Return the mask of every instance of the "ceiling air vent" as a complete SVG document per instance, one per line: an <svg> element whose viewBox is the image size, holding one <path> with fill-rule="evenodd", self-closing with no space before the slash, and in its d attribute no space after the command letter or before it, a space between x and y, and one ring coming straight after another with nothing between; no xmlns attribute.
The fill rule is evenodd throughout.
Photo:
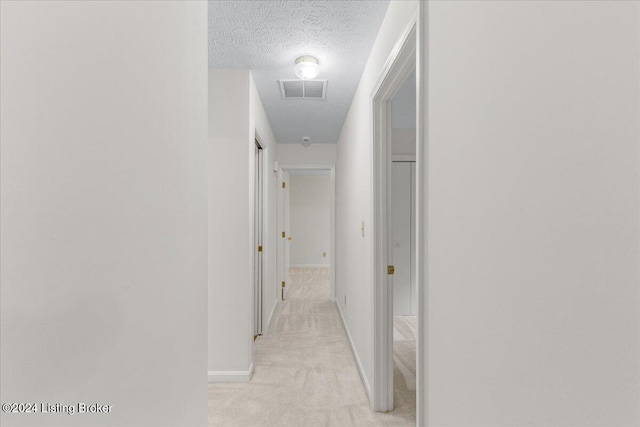
<svg viewBox="0 0 640 427"><path fill-rule="evenodd" d="M293 80L279 80L279 84L281 93L283 99L326 99L327 80L300 80L297 79Z"/></svg>

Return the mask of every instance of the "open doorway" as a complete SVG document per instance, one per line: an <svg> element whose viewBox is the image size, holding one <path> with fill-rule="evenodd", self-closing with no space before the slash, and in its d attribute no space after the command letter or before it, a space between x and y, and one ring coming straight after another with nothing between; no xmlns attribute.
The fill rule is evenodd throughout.
<svg viewBox="0 0 640 427"><path fill-rule="evenodd" d="M254 339L263 333L263 285L264 281L263 254L264 206L264 158L262 146L256 138L254 152L255 160L254 165L255 169L254 180L254 246L256 249L256 255L254 258L254 270L253 274L254 284Z"/></svg>
<svg viewBox="0 0 640 427"><path fill-rule="evenodd" d="M302 293L309 298L330 299L329 279L330 273L330 197L331 181L330 170L324 169L290 169L289 212L290 234L289 239L289 275L291 282L291 291Z"/></svg>
<svg viewBox="0 0 640 427"><path fill-rule="evenodd" d="M372 389L373 410L387 412L403 405L416 405L416 424L420 419L419 378L420 370L419 357L421 320L420 285L420 267L416 262L422 242L417 221L421 197L417 186L422 172L418 149L417 129L422 122L417 113L419 102L417 95L417 16L398 39L372 95L373 111L373 131L374 267L374 379Z"/></svg>
<svg viewBox="0 0 640 427"><path fill-rule="evenodd" d="M323 285L310 290L308 286L303 290L311 296L335 300L335 179L334 166L292 166L282 165L279 172L281 181L279 195L278 224L281 230L278 251L278 275L281 286L280 297L284 300L294 293L302 291L302 285L321 284Z"/></svg>
<svg viewBox="0 0 640 427"><path fill-rule="evenodd" d="M415 405L416 393L416 348L418 303L417 298L416 263L416 81L415 69L406 79L391 101L391 125L390 140L392 156L390 200L391 204L390 217L390 239L392 243L392 259L394 268L393 281L393 356L394 368L393 372L394 408Z"/></svg>

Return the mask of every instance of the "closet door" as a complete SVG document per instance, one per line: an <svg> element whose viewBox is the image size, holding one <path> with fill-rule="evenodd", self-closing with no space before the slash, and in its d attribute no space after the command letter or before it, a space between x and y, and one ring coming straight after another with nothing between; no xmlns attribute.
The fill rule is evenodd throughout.
<svg viewBox="0 0 640 427"><path fill-rule="evenodd" d="M412 315L411 286L412 266L411 262L412 234L411 226L412 214L412 197L411 162L392 162L392 213L393 259L395 270L393 278L393 299L394 315Z"/></svg>

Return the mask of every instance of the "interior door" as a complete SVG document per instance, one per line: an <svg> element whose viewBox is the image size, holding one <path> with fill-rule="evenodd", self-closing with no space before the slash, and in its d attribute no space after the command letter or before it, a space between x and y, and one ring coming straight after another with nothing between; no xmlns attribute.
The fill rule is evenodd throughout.
<svg viewBox="0 0 640 427"><path fill-rule="evenodd" d="M412 259L415 255L413 234L415 217L413 213L415 204L413 194L414 188L413 179L415 162L403 162L393 161L392 166L392 214L393 262L395 269L393 280L393 315L415 315L417 304L415 296L415 284Z"/></svg>
<svg viewBox="0 0 640 427"><path fill-rule="evenodd" d="M283 258L284 264L283 268L285 285L283 292L283 297L285 299L290 287L286 285L290 283L289 271L290 267L290 249L292 237L290 234L290 190L289 186L290 182L290 175L288 171L284 171L283 176L283 225L284 237L283 241L284 245L284 251Z"/></svg>
<svg viewBox="0 0 640 427"><path fill-rule="evenodd" d="M279 287L278 294L281 299L285 299L288 289L290 258L290 242L289 238L290 222L289 218L290 214L289 191L289 172L281 169L279 172L279 183L278 212L277 218L278 232L278 247L277 258Z"/></svg>
<svg viewBox="0 0 640 427"><path fill-rule="evenodd" d="M255 145L254 210L254 243L255 247L254 268L254 337L262 334L263 330L263 325L262 321L263 315L263 205L264 201L263 180L263 151L258 141L256 140Z"/></svg>

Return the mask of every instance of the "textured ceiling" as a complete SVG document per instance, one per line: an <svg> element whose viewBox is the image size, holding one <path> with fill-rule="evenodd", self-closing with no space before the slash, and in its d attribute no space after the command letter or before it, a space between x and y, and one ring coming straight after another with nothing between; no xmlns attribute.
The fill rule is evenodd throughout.
<svg viewBox="0 0 640 427"><path fill-rule="evenodd" d="M336 143L366 62L388 6L389 1L209 1L209 67L251 69L259 93L278 143L301 143L303 136L311 136L311 143ZM295 59L303 55L314 55L319 61L320 73L317 79L327 79L328 83L326 100L282 100L277 79L296 79L293 69Z"/></svg>

